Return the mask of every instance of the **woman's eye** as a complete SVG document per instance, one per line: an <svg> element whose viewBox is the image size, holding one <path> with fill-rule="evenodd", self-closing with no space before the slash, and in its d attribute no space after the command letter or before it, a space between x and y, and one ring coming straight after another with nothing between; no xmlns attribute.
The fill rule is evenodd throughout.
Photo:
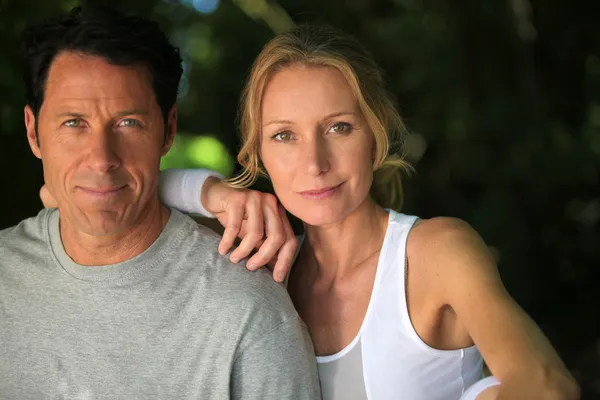
<svg viewBox="0 0 600 400"><path fill-rule="evenodd" d="M133 119L123 119L119 124L120 126L125 127L135 127L139 126L139 122L137 120Z"/></svg>
<svg viewBox="0 0 600 400"><path fill-rule="evenodd" d="M343 122L341 122L333 125L330 129L331 132L338 133L344 133L350 131L351 127L351 125L347 123Z"/></svg>
<svg viewBox="0 0 600 400"><path fill-rule="evenodd" d="M278 141L282 141L283 142L288 141L292 139L292 136L290 132L289 132L283 131L285 132L280 132L274 135L273 138Z"/></svg>
<svg viewBox="0 0 600 400"><path fill-rule="evenodd" d="M79 119L74 119L64 122L64 124L66 127L75 128L81 127L81 120Z"/></svg>

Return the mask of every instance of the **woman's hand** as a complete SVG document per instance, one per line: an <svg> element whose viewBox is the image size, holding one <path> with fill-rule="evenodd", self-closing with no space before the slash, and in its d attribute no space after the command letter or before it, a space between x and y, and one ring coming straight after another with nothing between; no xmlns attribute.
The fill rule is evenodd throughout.
<svg viewBox="0 0 600 400"><path fill-rule="evenodd" d="M44 184L41 188L39 193L40 197L41 200L44 206L44 208L56 208L58 205L55 199L49 191L46 185Z"/></svg>
<svg viewBox="0 0 600 400"><path fill-rule="evenodd" d="M224 255L231 250L235 243L236 238L240 238L241 242L230 255L230 259L236 263L256 251L246 263L246 267L251 270L256 270L265 265L272 271L274 280L281 282L290 271L297 245L297 241L283 207L278 204L276 197L270 194L252 190L233 188L215 178L209 178L203 186L201 192L202 202L206 209L214 215L225 229L218 249L219 253ZM45 208L56 208L58 204L45 184L40 188L40 198Z"/></svg>
<svg viewBox="0 0 600 400"><path fill-rule="evenodd" d="M234 245L236 238L242 239L238 247L231 253L230 258L233 262L238 262L252 253L256 249L256 253L247 261L246 267L251 270L255 270L266 264L273 272L274 279L279 282L283 281L291 267L297 246L297 241L285 212L274 195L253 190L233 188L215 178L208 178L202 187L201 194L201 201L206 210L215 216L225 229L218 249L220 254L226 254Z"/></svg>

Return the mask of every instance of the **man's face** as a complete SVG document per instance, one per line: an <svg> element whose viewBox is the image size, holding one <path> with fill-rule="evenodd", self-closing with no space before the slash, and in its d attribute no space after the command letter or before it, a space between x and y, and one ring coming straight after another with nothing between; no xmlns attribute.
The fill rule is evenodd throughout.
<svg viewBox="0 0 600 400"><path fill-rule="evenodd" d="M61 215L61 221L86 234L96 236L119 234L134 227L157 200L157 188L160 158L168 152L175 133L177 115L175 106L169 115L166 144L164 144L165 126L160 108L155 98L149 73L144 66L115 66L100 57L71 52L63 52L56 57L49 70L44 99L37 121L39 147L35 135L35 117L29 105L24 109L28 139L33 152L43 163L45 183L57 202Z"/></svg>

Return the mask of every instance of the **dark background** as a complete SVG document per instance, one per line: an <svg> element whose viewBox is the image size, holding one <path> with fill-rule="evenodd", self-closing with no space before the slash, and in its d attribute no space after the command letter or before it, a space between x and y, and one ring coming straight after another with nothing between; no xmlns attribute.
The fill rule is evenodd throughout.
<svg viewBox="0 0 600 400"><path fill-rule="evenodd" d="M404 212L426 217L444 215L464 218L480 232L498 259L500 271L508 290L543 329L584 389L584 399L600 398L600 334L599 329L600 279L600 2L576 0L289 0L193 0L183 1L143 0L86 1L67 0L0 0L0 176L1 188L0 230L36 213L42 207L37 193L43 182L40 162L31 154L26 141L23 120L24 95L17 57L18 37L26 25L77 5L105 5L150 16L159 22L183 51L186 71L180 98L180 127L182 134L162 167L212 167L230 175L237 167L232 161L238 146L235 124L238 96L251 62L266 41L295 22L324 21L352 33L368 47L387 74L386 79L410 131L409 154L418 172L406 181L407 200Z"/></svg>

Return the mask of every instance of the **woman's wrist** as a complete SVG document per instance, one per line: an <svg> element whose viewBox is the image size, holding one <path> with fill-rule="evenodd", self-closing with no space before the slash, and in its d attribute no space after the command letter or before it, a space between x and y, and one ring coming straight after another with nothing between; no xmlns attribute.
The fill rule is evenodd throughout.
<svg viewBox="0 0 600 400"><path fill-rule="evenodd" d="M176 209L184 213L191 214L199 214L205 217L214 218L214 215L205 208L201 200L201 195L204 186L209 178L223 179L222 175L214 171L203 169L169 169L161 171L158 190L159 198L165 205ZM208 184L214 184L213 179L211 179Z"/></svg>

